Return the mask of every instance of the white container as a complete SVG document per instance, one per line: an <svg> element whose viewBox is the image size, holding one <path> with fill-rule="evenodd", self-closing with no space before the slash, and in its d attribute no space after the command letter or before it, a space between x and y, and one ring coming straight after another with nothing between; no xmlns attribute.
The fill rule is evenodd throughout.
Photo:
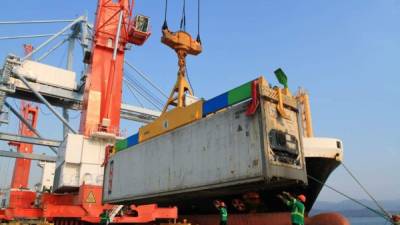
<svg viewBox="0 0 400 225"><path fill-rule="evenodd" d="M290 120L282 119L277 113L275 101L262 101L260 109L254 116L245 115L248 103L243 103L162 135L119 152L110 159L106 167L103 192L103 202L118 204L118 203L131 202L140 204L147 203L156 203L173 204L177 199L182 200L197 197L207 197L217 196L222 199L224 195L240 194L249 191L271 189L280 184L286 184L296 182L307 183L307 178L298 120L297 106L294 102L290 107L286 107L286 112L290 115ZM277 141L273 137L276 131L283 132L283 138L289 138L286 146L290 146L295 154L287 158L282 156L288 154L283 148L277 149L275 145ZM288 141L293 136L292 142Z"/></svg>

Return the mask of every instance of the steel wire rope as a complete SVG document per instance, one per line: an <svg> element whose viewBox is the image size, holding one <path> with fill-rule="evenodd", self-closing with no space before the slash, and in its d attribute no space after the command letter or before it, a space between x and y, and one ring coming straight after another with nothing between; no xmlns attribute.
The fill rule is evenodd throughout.
<svg viewBox="0 0 400 225"><path fill-rule="evenodd" d="M362 189L373 201L376 205L381 211L383 213L387 216L390 217L390 215L379 203L368 191L361 183L356 177L344 163L342 162L341 164L346 171Z"/></svg>
<svg viewBox="0 0 400 225"><path fill-rule="evenodd" d="M125 72L126 76L127 74L126 78L137 85L141 87L142 90L143 88L143 92L144 91L149 95L151 95L153 99L157 100L157 102L161 103L162 101L157 95L153 94L151 90L150 90L140 83L140 81L135 78L132 74Z"/></svg>
<svg viewBox="0 0 400 225"><path fill-rule="evenodd" d="M168 99L168 95L157 85L149 78L149 76L144 73L135 66L130 63L129 62L125 60L124 62L132 69L141 77L146 81L155 89L164 97L167 99Z"/></svg>
<svg viewBox="0 0 400 225"><path fill-rule="evenodd" d="M164 17L164 22L162 28L163 29L167 29L168 27L167 22L167 18L168 4L168 0L165 0L165 4Z"/></svg>
<svg viewBox="0 0 400 225"><path fill-rule="evenodd" d="M134 92L130 87L131 86L126 85L128 89L128 90L133 96L142 108L143 106L144 108L144 106L140 100Z"/></svg>
<svg viewBox="0 0 400 225"><path fill-rule="evenodd" d="M127 77L127 81L128 80L134 85L141 91L145 94L157 104L162 105L162 101L157 97L151 93L148 89L141 85L136 79L129 77Z"/></svg>
<svg viewBox="0 0 400 225"><path fill-rule="evenodd" d="M32 35L25 35L9 36L2 36L1 35L0 40L7 40L20 39L24 39L37 38L50 37L54 35L55 34L34 34ZM66 34L62 34L64 35L59 35L62 36L66 36Z"/></svg>
<svg viewBox="0 0 400 225"><path fill-rule="evenodd" d="M141 90L145 93L156 102L161 105L163 105L163 103L161 99L157 96L152 93L149 89L145 87L136 79L128 73L126 74L129 75L125 77L129 80Z"/></svg>
<svg viewBox="0 0 400 225"><path fill-rule="evenodd" d="M45 116L51 116L52 112L49 110L44 110L41 103L40 105L39 103L39 108L41 113ZM61 56L60 60L58 64L58 67L61 67L61 65L65 58L67 52L67 48L66 50L65 48Z"/></svg>
<svg viewBox="0 0 400 225"><path fill-rule="evenodd" d="M192 85L189 75L188 70L186 65L185 67L185 71L187 79L192 90L192 95L194 96L195 95L194 88Z"/></svg>
<svg viewBox="0 0 400 225"><path fill-rule="evenodd" d="M73 19L60 19L58 20L40 20L22 21L0 21L0 25L12 25L27 24L31 24L48 23L61 23L72 22L75 20Z"/></svg>
<svg viewBox="0 0 400 225"><path fill-rule="evenodd" d="M150 99L146 96L144 95L138 90L137 89L135 86L128 82L127 81L127 85L131 87L133 89L148 102L156 108L156 109L161 110L160 106L159 106L156 104Z"/></svg>
<svg viewBox="0 0 400 225"><path fill-rule="evenodd" d="M307 175L309 178L320 184L337 193L354 202L374 213L379 216L383 218L389 222L394 225L394 224L391 219L391 218L384 214L374 209L359 201L342 192L331 186L310 175Z"/></svg>
<svg viewBox="0 0 400 225"><path fill-rule="evenodd" d="M200 30L200 0L197 1L198 5L198 12L196 13L198 13L197 17L198 15L197 22L197 32L198 32L197 36L197 40L201 45Z"/></svg>
<svg viewBox="0 0 400 225"><path fill-rule="evenodd" d="M59 62L58 67L61 67L61 65L64 60L67 53L67 48L64 48L64 50L61 57Z"/></svg>
<svg viewBox="0 0 400 225"><path fill-rule="evenodd" d="M127 86L128 90L133 96L137 102L141 107L145 107L144 106L143 104L135 93L129 86Z"/></svg>
<svg viewBox="0 0 400 225"><path fill-rule="evenodd" d="M141 96L148 102L153 105L156 109L161 110L161 108L157 105L150 99L144 95L139 91L137 89L135 86L136 85L130 84L132 83L125 78L122 79L127 82L125 83L132 88Z"/></svg>
<svg viewBox="0 0 400 225"><path fill-rule="evenodd" d="M182 31L186 31L186 0L183 0L182 16L181 19L180 26L180 30Z"/></svg>
<svg viewBox="0 0 400 225"><path fill-rule="evenodd" d="M158 101L155 97L150 94L152 93L147 92L138 83L128 78L127 80L129 81L132 86L135 86L135 90L142 96L146 96L148 99L152 101L152 103L158 105L160 107L162 107L162 102Z"/></svg>

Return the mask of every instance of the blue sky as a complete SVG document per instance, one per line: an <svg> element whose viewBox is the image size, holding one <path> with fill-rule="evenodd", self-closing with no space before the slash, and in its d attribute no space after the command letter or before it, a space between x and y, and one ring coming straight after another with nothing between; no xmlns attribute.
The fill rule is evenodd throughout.
<svg viewBox="0 0 400 225"><path fill-rule="evenodd" d="M188 69L196 96L209 98L263 74L272 83L276 83L272 71L281 66L289 76L289 85L294 92L300 85L310 92L315 136L341 138L344 143L346 164L378 199L400 198L400 163L400 118L399 60L400 52L400 2L396 0L340 0L332 1L310 0L305 1L283 0L255 0L251 1L202 1L201 24L201 34L204 50L200 56L188 58ZM177 62L174 53L160 43L160 30L163 20L164 2L159 0L137 0L134 12L151 16L153 35L143 47L134 47L126 55L127 59L147 74L168 93L175 81ZM2 0L0 21L16 20L73 18L86 12L92 21L96 4L96 0L80 1L21 0L17 2L10 0ZM343 169L339 167L327 182L355 198L367 198ZM26 34L52 33L63 27L59 25L6 26L0 24L0 36ZM11 52L22 55L22 43L40 44L44 39L0 41L0 60ZM61 138L61 126L55 126L54 118L48 114L48 110L42 108L44 113L40 115L40 130L49 137ZM196 1L188 0L187 17L188 31L196 36L197 24ZM171 29L177 29L181 11L181 1L170 1L168 18ZM0 187L4 187L8 181L3 174L10 173L13 164L8 165L9 160L0 159ZM58 66L64 66L65 52L63 47L45 62ZM324 190L319 200L339 201L343 198L328 190ZM121 125L130 135L139 125L124 121ZM2 131L16 131L15 118L11 118L10 126L2 127ZM31 179L31 184L36 183L40 172L35 166ZM132 104L138 104L128 92L124 92L124 100ZM75 71L80 74L80 53L77 49ZM79 112L71 112L72 122L76 127L79 120ZM36 152L44 152L44 148L36 148Z"/></svg>

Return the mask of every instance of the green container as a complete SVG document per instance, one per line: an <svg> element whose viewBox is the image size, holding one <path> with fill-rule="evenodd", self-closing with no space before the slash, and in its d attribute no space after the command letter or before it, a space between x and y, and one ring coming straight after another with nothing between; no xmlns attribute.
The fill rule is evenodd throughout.
<svg viewBox="0 0 400 225"><path fill-rule="evenodd" d="M250 98L251 96L251 82L248 82L228 92L228 105L232 105L240 102Z"/></svg>

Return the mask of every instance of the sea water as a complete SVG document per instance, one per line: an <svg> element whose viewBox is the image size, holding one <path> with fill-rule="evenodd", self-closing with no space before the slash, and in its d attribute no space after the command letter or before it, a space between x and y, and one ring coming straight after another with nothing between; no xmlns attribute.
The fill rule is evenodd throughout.
<svg viewBox="0 0 400 225"><path fill-rule="evenodd" d="M384 224L389 225L389 222L388 222L384 219L380 217L348 217L348 221L349 220L351 225L386 225Z"/></svg>

